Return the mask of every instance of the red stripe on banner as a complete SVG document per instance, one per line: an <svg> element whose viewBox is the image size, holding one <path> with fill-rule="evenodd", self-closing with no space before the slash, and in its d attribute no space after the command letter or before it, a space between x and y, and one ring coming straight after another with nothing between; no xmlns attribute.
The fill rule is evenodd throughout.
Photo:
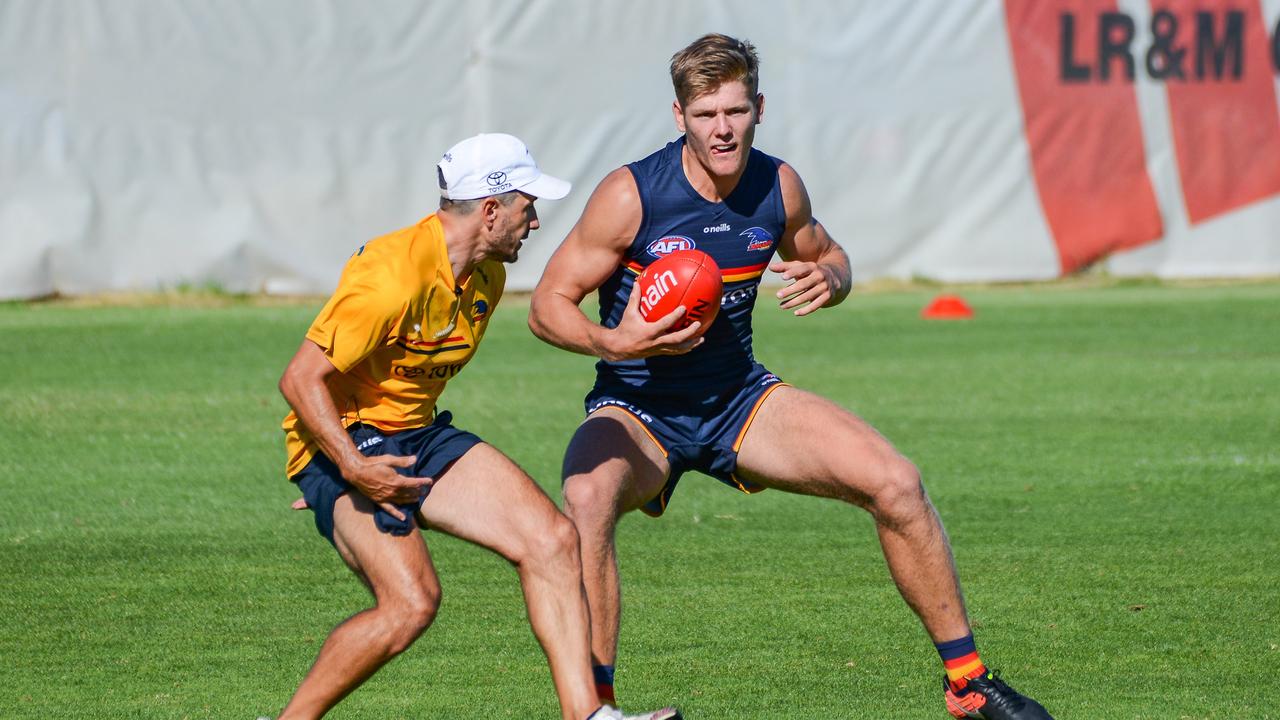
<svg viewBox="0 0 1280 720"><path fill-rule="evenodd" d="M1263 198L1280 194L1280 113L1272 71L1271 40L1263 19L1259 0L1161 0L1152 3L1154 12L1164 8L1177 19L1175 46L1187 49L1181 69L1185 79L1168 79L1167 88L1170 117L1185 204L1191 223L1198 223ZM1231 28L1231 14L1243 15L1243 24Z"/></svg>
<svg viewBox="0 0 1280 720"><path fill-rule="evenodd" d="M1093 263L1116 250L1137 247L1158 239L1164 234L1159 210L1148 172L1135 90L1122 62L1112 59L1105 70L1099 60L1100 14L1116 11L1116 0L1005 0L1005 13L1033 169L1041 204L1059 255L1061 272L1069 273ZM1078 80L1063 79L1066 67L1074 68ZM1070 46L1067 42L1067 19L1071 21Z"/></svg>

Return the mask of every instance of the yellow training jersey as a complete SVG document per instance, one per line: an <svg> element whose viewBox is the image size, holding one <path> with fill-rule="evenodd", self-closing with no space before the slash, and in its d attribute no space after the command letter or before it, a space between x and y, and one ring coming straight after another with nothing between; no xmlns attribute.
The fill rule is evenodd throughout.
<svg viewBox="0 0 1280 720"><path fill-rule="evenodd" d="M339 372L327 384L344 427L360 421L390 432L425 426L433 420L435 405L448 380L458 374L474 354L505 285L505 268L498 260L478 263L462 286L457 285L448 258L442 225L434 214L415 225L373 240L359 249L345 265L338 287L305 335L319 346ZM292 411L283 421L288 459L285 473L291 477L306 466L317 451L314 439Z"/></svg>

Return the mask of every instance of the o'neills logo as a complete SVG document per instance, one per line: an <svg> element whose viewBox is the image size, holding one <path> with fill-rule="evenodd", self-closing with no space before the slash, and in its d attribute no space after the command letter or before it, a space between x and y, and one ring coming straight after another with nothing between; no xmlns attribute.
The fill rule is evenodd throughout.
<svg viewBox="0 0 1280 720"><path fill-rule="evenodd" d="M672 288L679 285L673 272L669 270L656 275L642 297L640 303L642 314L647 316L650 312Z"/></svg>

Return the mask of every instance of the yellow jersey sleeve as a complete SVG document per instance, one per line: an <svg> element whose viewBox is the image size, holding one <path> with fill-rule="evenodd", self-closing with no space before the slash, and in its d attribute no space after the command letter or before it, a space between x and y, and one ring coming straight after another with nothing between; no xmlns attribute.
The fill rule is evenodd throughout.
<svg viewBox="0 0 1280 720"><path fill-rule="evenodd" d="M375 351L395 342L396 328L400 325L406 310L406 304L383 290L353 262L344 272L337 289L318 315L306 334L306 338L317 344L339 372L346 373L359 364Z"/></svg>

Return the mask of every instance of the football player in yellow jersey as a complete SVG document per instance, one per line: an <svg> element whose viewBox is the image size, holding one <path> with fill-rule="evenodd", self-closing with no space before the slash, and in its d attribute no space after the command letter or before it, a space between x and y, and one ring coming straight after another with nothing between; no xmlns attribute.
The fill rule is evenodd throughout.
<svg viewBox="0 0 1280 720"><path fill-rule="evenodd" d="M405 650L432 622L440 600L440 587L419 524L497 551L517 567L531 625L546 654L565 720L624 718L615 708L600 705L592 677L588 620L576 529L532 479L498 450L452 425L450 413L435 411L443 386L470 361L504 288L504 262L515 261L522 242L538 224L534 200L564 198L570 183L542 174L523 143L511 135L485 134L466 139L449 150L438 165L441 193L440 210L416 225L367 242L347 263L336 291L317 317L280 380L280 390L293 410L285 420L289 480L297 483L321 533L373 593L375 604L333 629L314 664L279 718L319 718L399 652ZM671 720L680 715L670 708L633 717L646 720Z"/></svg>

